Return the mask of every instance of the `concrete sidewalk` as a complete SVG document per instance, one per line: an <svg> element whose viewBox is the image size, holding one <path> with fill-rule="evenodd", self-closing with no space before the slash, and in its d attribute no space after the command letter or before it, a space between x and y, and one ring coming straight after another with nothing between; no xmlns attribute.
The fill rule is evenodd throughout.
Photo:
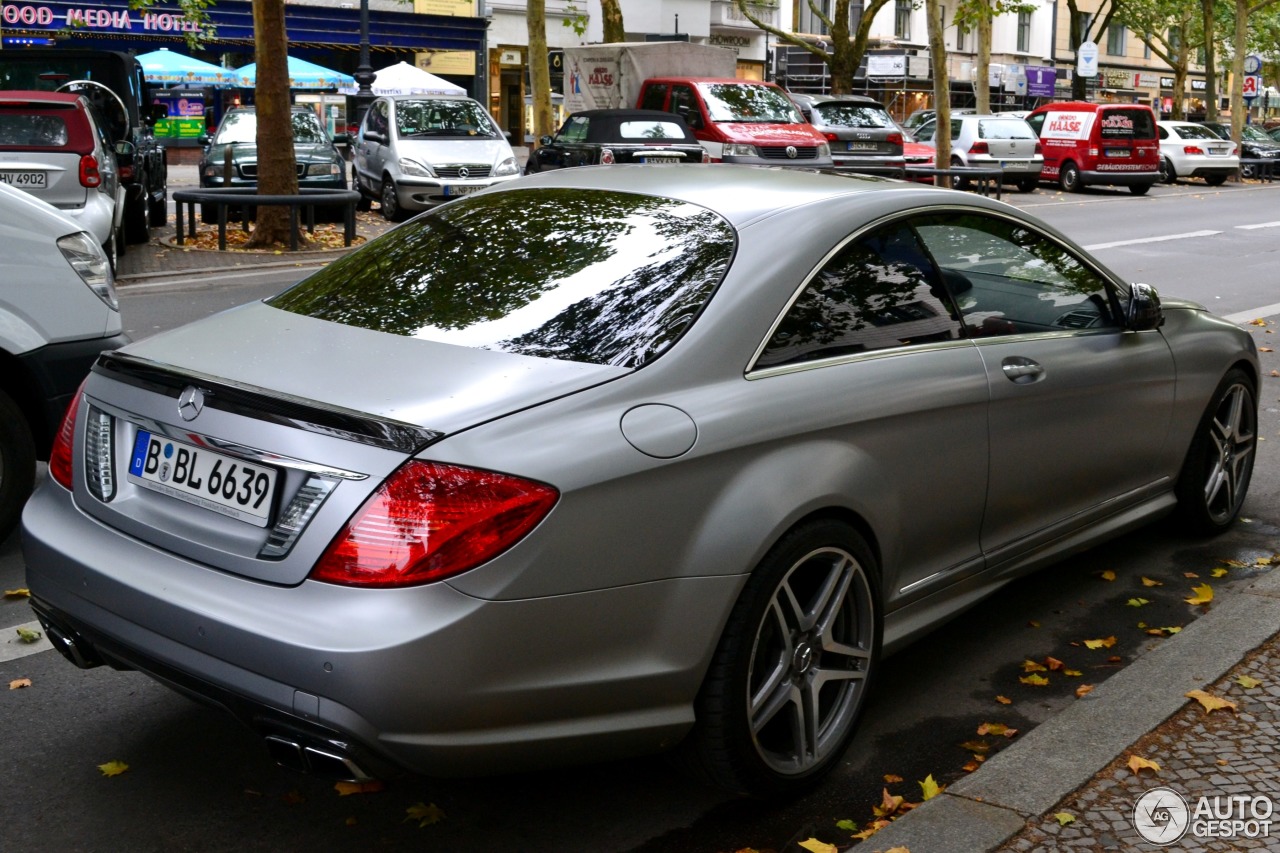
<svg viewBox="0 0 1280 853"><path fill-rule="evenodd" d="M1263 812L1280 799L1280 572L1272 571L1256 579L1244 591L1213 605L1210 611L996 755L941 794L904 815L863 843L872 851L907 848L912 853L948 853L1155 850L1134 825L1136 803L1170 805L1169 818L1187 830L1172 851L1280 850L1280 809L1268 837L1248 837L1264 826L1211 826L1194 818L1202 796L1225 820L1228 797L1268 798ZM1234 703L1239 707L1209 712L1184 694L1199 689ZM1155 762L1160 769L1134 772L1128 764L1132 755ZM1229 837L1204 837L1203 830L1240 830ZM1170 791L1147 798L1144 794L1162 786ZM1151 811L1144 807L1142 820L1150 821ZM1149 835L1160 831L1146 824Z"/></svg>

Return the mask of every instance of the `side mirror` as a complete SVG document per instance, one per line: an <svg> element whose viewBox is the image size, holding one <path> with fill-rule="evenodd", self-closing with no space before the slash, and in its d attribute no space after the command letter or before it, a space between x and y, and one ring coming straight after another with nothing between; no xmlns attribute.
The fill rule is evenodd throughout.
<svg viewBox="0 0 1280 853"><path fill-rule="evenodd" d="M348 144L352 141L348 133L334 133L333 140L334 144Z"/></svg>
<svg viewBox="0 0 1280 853"><path fill-rule="evenodd" d="M153 127L156 123L169 117L168 107L163 104L152 104L147 113L145 120L148 125Z"/></svg>
<svg viewBox="0 0 1280 853"><path fill-rule="evenodd" d="M553 141L553 137L549 135L544 135L539 138L539 146L546 146L551 145Z"/></svg>
<svg viewBox="0 0 1280 853"><path fill-rule="evenodd" d="M365 140L381 143L386 143L386 138L381 132L366 129L363 135Z"/></svg>
<svg viewBox="0 0 1280 853"><path fill-rule="evenodd" d="M198 144L202 146L207 147L212 143L212 137L208 134L201 134L197 140Z"/></svg>
<svg viewBox="0 0 1280 853"><path fill-rule="evenodd" d="M132 158L136 151L136 147L133 142L126 140L119 140L114 145L114 153L119 157Z"/></svg>
<svg viewBox="0 0 1280 853"><path fill-rule="evenodd" d="M1147 331L1159 328L1164 321L1160 300L1156 289L1150 285L1139 283L1130 284L1129 298L1125 308L1125 320L1127 328L1133 331Z"/></svg>

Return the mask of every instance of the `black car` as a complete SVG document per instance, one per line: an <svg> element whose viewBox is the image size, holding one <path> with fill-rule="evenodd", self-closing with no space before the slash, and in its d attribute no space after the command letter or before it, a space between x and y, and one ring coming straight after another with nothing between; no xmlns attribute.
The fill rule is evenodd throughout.
<svg viewBox="0 0 1280 853"><path fill-rule="evenodd" d="M680 116L665 111L628 109L584 110L570 115L555 136L541 136L539 148L532 152L526 165L526 173L532 173L552 169L586 165L677 163L709 163L709 156Z"/></svg>
<svg viewBox="0 0 1280 853"><path fill-rule="evenodd" d="M1258 176L1260 169L1259 164L1246 162L1250 160L1271 161L1270 171L1274 171L1280 160L1280 144L1261 129L1252 125L1243 125L1240 150L1241 164L1241 176L1245 178L1253 178ZM1229 122L1199 122L1227 141L1232 139L1232 128Z"/></svg>

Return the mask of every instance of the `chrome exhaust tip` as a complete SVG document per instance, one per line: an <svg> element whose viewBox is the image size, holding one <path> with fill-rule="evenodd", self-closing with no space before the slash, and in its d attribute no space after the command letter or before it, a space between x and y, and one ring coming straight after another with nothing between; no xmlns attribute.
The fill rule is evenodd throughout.
<svg viewBox="0 0 1280 853"><path fill-rule="evenodd" d="M375 777L368 773L351 758L333 744L315 745L303 743L291 737L272 734L265 737L269 753L280 766L306 774L328 779L358 783L372 781Z"/></svg>

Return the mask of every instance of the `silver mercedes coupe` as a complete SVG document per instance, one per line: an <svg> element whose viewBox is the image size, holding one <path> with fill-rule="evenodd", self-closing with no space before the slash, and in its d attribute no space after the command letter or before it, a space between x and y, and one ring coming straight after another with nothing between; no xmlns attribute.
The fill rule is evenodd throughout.
<svg viewBox="0 0 1280 853"><path fill-rule="evenodd" d="M423 214L278 295L102 355L69 410L52 454L49 477L25 507L23 544L33 605L56 647L77 665L137 669L245 720L284 765L356 781L401 770L448 777L675 749L687 765L730 790L769 797L811 786L841 758L885 655L1018 576L1174 511L1206 534L1229 527L1244 502L1255 454L1259 368L1251 336L1200 307L1121 280L1062 234L1001 202L913 183L784 169L697 165L581 168L523 178Z"/></svg>

